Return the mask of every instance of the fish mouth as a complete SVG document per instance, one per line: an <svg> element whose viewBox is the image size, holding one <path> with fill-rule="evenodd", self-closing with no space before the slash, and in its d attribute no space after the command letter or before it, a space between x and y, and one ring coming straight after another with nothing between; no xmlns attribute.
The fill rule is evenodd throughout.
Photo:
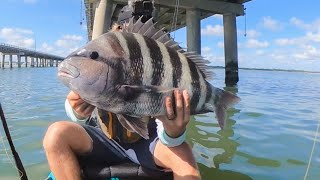
<svg viewBox="0 0 320 180"><path fill-rule="evenodd" d="M76 78L80 75L80 72L78 68L74 66L67 62L62 62L59 66L58 71L58 75L59 77Z"/></svg>

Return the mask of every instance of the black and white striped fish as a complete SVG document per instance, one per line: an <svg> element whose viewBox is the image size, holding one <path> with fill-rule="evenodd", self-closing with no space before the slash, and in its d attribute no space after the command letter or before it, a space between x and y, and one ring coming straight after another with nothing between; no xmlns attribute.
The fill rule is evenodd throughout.
<svg viewBox="0 0 320 180"><path fill-rule="evenodd" d="M213 87L207 80L212 76L207 65L208 61L204 60L200 55L190 52L186 52L182 49L166 34L161 30L156 30L151 19L143 24L140 19L136 22L130 21L123 32L116 32L112 31L102 35L68 56L59 66L58 76L66 86L78 94L87 102L101 109L111 112L116 113L121 124L129 130L137 132L144 138L148 138L147 125L145 121L145 117L165 115L164 96L172 96L173 89L187 89L191 100L190 105L191 115L215 111L220 127L223 128L225 119L225 112L227 108L240 100L237 96L218 88Z"/></svg>

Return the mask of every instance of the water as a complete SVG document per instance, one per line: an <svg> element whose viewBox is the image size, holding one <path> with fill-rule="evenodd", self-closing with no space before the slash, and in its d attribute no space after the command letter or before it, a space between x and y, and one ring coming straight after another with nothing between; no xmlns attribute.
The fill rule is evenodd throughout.
<svg viewBox="0 0 320 180"><path fill-rule="evenodd" d="M225 180L237 179L245 180L256 179L260 180L295 179L303 179L308 162L320 114L320 74L314 73L249 70L239 70L240 81L238 87L229 89L241 97L242 101L233 108L229 110L226 129L221 131L218 126L213 113L197 116L189 124L187 138L192 147L204 180L218 179ZM58 120L67 119L64 110L64 103L68 90L56 78L56 68L18 68L10 70L8 69L0 70L0 97L15 145L25 166L30 179L45 179L49 171L46 159L42 147L42 139L49 124ZM9 159L4 149L4 145L9 149L2 127L0 129L1 137L4 143L0 142L0 179L18 179L17 173L10 161L12 157L9 150ZM309 180L320 179L320 133L319 135L308 176ZM215 69L215 79L212 83L218 87L224 87L224 69Z"/></svg>

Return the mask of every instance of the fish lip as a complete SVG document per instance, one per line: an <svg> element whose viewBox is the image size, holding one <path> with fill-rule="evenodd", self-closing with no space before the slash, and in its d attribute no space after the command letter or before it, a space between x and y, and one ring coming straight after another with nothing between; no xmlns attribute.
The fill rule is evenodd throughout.
<svg viewBox="0 0 320 180"><path fill-rule="evenodd" d="M59 66L58 72L58 76L61 77L73 78L77 78L80 74L80 72L78 68L67 62L62 62Z"/></svg>

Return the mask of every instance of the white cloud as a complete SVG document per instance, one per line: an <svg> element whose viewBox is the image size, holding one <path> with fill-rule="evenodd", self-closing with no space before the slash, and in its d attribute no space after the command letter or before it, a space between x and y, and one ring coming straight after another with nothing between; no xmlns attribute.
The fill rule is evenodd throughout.
<svg viewBox="0 0 320 180"><path fill-rule="evenodd" d="M211 52L212 50L210 47L206 46L207 47L203 47L202 50L202 54L207 54Z"/></svg>
<svg viewBox="0 0 320 180"><path fill-rule="evenodd" d="M65 35L60 39L58 39L55 43L56 49L59 49L56 52L56 53L64 55L67 55L72 52L79 48L83 43L83 38L82 36L74 35Z"/></svg>
<svg viewBox="0 0 320 180"><path fill-rule="evenodd" d="M223 36L224 32L223 27L222 25L218 25L212 26L213 25L208 25L203 29L201 29L201 33L202 35L215 36Z"/></svg>
<svg viewBox="0 0 320 180"><path fill-rule="evenodd" d="M48 43L43 43L41 47L41 51L44 52L48 52L49 53L54 51L54 47L49 45Z"/></svg>
<svg viewBox="0 0 320 180"><path fill-rule="evenodd" d="M297 44L296 39L281 38L277 39L274 40L276 41L274 41L276 45L282 46L293 45Z"/></svg>
<svg viewBox="0 0 320 180"><path fill-rule="evenodd" d="M37 47L37 51L40 51L46 53L53 54L61 56L65 56L79 48L84 42L83 43L84 38L82 36L74 35L65 35L60 39L56 40L54 44L46 43L48 42L43 42L40 47ZM26 48L34 50L35 46L35 40L34 33L33 31L28 29L14 28L3 28L1 29L0 30L0 42L8 44Z"/></svg>
<svg viewBox="0 0 320 180"><path fill-rule="evenodd" d="M320 30L318 33L308 32L306 33L305 38L305 39L310 41L313 42L319 43L320 41Z"/></svg>
<svg viewBox="0 0 320 180"><path fill-rule="evenodd" d="M267 17L263 17L262 22L263 27L264 27L270 30L275 31L282 29L282 24L278 21L268 16Z"/></svg>
<svg viewBox="0 0 320 180"><path fill-rule="evenodd" d="M303 29L307 31L316 32L320 32L320 19L317 19L310 23L309 24L304 22L301 20L295 17L293 17L290 19L290 23L294 25L299 28Z"/></svg>
<svg viewBox="0 0 320 180"><path fill-rule="evenodd" d="M283 46L294 45L299 47L300 46L308 44L319 43L320 41L320 32L316 33L312 32L305 32L307 33L303 36L290 38L282 38L276 39L274 40L275 44L279 46Z"/></svg>
<svg viewBox="0 0 320 180"><path fill-rule="evenodd" d="M256 53L256 55L264 55L265 53L265 51L263 50L257 50Z"/></svg>
<svg viewBox="0 0 320 180"><path fill-rule="evenodd" d="M310 45L303 45L301 50L295 53L293 53L292 57L298 60L320 60L320 49L318 49L314 46Z"/></svg>
<svg viewBox="0 0 320 180"><path fill-rule="evenodd" d="M223 66L224 64L224 56L219 56L212 51L214 50L210 47L207 46L202 48L202 53L201 53L204 58L210 61L210 65L217 66Z"/></svg>
<svg viewBox="0 0 320 180"><path fill-rule="evenodd" d="M219 41L217 44L218 47L220 48L224 48L224 42L223 41Z"/></svg>
<svg viewBox="0 0 320 180"><path fill-rule="evenodd" d="M57 40L55 44L57 46L61 48L68 48L66 49L75 48L73 47L77 45L77 43L78 43L83 40L83 37L75 35L66 35L62 37L62 39Z"/></svg>
<svg viewBox="0 0 320 180"><path fill-rule="evenodd" d="M247 39L246 46L248 48L265 48L269 46L269 43L266 41L261 41L254 39L249 39L248 41Z"/></svg>
<svg viewBox="0 0 320 180"><path fill-rule="evenodd" d="M256 37L260 36L261 33L255 30L247 30L246 34L248 38L258 38Z"/></svg>
<svg viewBox="0 0 320 180"><path fill-rule="evenodd" d="M31 48L34 46L35 42L33 35L34 34L32 30L16 28L4 28L0 29L0 41L4 42L5 43L22 47L27 48Z"/></svg>

